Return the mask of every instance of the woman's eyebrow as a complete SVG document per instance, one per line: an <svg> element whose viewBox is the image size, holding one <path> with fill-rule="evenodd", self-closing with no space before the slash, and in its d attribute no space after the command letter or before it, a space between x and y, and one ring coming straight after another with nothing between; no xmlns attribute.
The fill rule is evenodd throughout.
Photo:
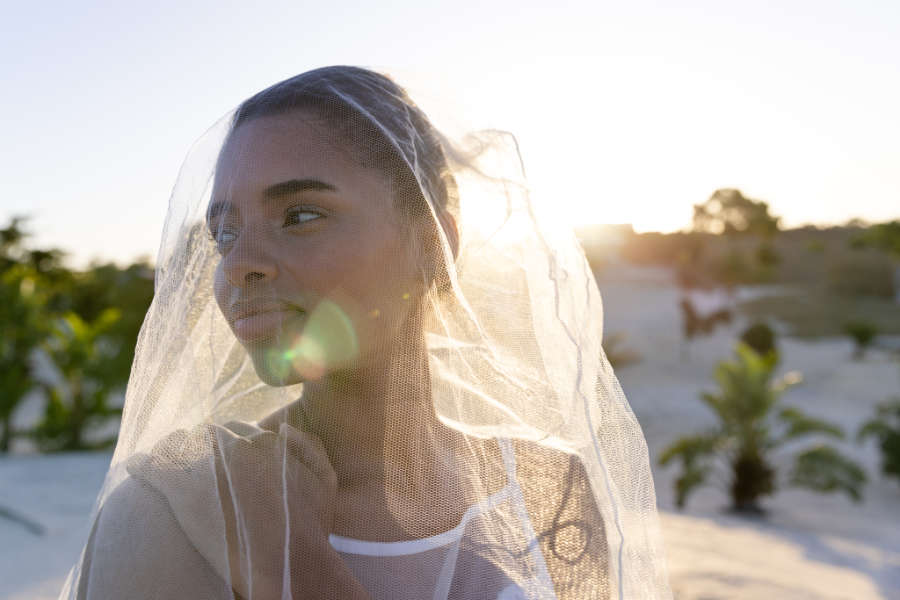
<svg viewBox="0 0 900 600"><path fill-rule="evenodd" d="M325 191L338 192L337 188L330 184L317 179L308 178L302 179L292 179L268 186L263 192L263 198L266 200L274 200L282 198L298 193L309 191ZM208 223L222 214L235 211L231 202L219 200L211 203L208 208L206 218Z"/></svg>
<svg viewBox="0 0 900 600"><path fill-rule="evenodd" d="M304 179L292 179L268 186L263 193L264 199L276 199L297 193L309 191L329 191L336 192L337 188L330 184L317 179L306 178Z"/></svg>

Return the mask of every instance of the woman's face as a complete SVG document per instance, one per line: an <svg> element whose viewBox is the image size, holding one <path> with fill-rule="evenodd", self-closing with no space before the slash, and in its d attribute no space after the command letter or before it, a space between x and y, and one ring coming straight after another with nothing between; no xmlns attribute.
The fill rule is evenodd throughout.
<svg viewBox="0 0 900 600"><path fill-rule="evenodd" d="M249 352L261 379L275 386L317 378L329 371L355 365L392 341L422 293L421 261L392 196L390 180L383 173L360 165L333 129L314 115L302 111L253 119L235 128L219 159L206 222L222 256L215 275L215 297L233 332Z"/></svg>

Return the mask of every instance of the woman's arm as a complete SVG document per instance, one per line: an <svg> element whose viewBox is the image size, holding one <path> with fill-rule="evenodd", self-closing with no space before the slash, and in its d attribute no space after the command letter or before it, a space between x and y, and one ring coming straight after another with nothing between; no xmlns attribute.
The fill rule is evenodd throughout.
<svg viewBox="0 0 900 600"><path fill-rule="evenodd" d="M286 586L294 600L329 597L365 600L369 597L328 541L336 480L319 442L294 430L236 435L229 430L213 426L175 433L159 443L152 453L129 463L130 476L106 499L97 518L81 565L79 600L177 598L265 600L282 597L282 588ZM196 448L209 448L213 455L205 455Z"/></svg>
<svg viewBox="0 0 900 600"><path fill-rule="evenodd" d="M81 563L77 600L103 600L118 599L141 600L187 598L222 599L232 598L230 589L191 544L181 529L163 497L149 486L131 476L115 489L105 502L95 522Z"/></svg>
<svg viewBox="0 0 900 600"><path fill-rule="evenodd" d="M580 459L576 456L531 442L520 441L516 445L516 452L522 459L517 466L517 476L525 497L527 509L536 533L540 539L540 547L552 579L556 595L559 600L609 599L609 552L603 518L596 504L586 471Z"/></svg>

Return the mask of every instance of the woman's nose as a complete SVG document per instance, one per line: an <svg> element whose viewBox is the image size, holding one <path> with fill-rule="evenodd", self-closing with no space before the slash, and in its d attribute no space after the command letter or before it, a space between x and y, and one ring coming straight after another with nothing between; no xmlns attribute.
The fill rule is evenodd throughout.
<svg viewBox="0 0 900 600"><path fill-rule="evenodd" d="M278 274L277 264L260 236L245 231L236 238L233 246L223 258L223 268L226 278L231 285L238 287L267 283L275 279Z"/></svg>

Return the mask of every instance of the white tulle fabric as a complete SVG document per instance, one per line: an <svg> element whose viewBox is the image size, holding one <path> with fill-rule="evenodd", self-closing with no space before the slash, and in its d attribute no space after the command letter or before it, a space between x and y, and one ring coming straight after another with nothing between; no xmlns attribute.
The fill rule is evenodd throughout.
<svg viewBox="0 0 900 600"><path fill-rule="evenodd" d="M380 135L417 184L398 210L419 211L438 233L425 253L439 261L422 293L402 300L420 302L427 361L425 373L436 418L456 437L448 480L468 482L457 492L436 489L433 504L417 498L392 498L388 503L398 531L379 540L331 530L326 537L353 577L372 598L579 598L653 599L670 597L645 439L601 347L603 309L597 285L575 237L529 194L515 139L508 133L483 130L455 140L423 131L420 114L400 88L365 70L332 66L278 84L294 90L307 113L319 102L355 131L334 133L336 147L355 137ZM207 235L206 219L217 181L229 180L222 154L237 127L235 112L214 125L193 147L174 186L157 262L156 294L139 336L117 447L94 511L91 535L59 598L271 598L340 597L297 583L319 567L315 553L301 556L292 541L305 525L295 518L294 472L302 461L293 438L304 421L286 416L303 405L305 382L276 385L264 380L217 304L213 287L223 256ZM325 316L317 336L363 336L352 315L339 333ZM416 516L443 512L454 516L447 527L432 526ZM406 386L377 393L402 409ZM252 540L263 538L284 552L260 555ZM407 422L385 421L372 427L416 429L415 414ZM327 300L332 312L351 314L338 295ZM332 369L326 347L320 376L329 377ZM452 215L457 233L449 234L444 215ZM439 167L426 149L437 142ZM254 169L254 157L246 156L240 168ZM340 369L353 369L352 361L341 360Z"/></svg>

